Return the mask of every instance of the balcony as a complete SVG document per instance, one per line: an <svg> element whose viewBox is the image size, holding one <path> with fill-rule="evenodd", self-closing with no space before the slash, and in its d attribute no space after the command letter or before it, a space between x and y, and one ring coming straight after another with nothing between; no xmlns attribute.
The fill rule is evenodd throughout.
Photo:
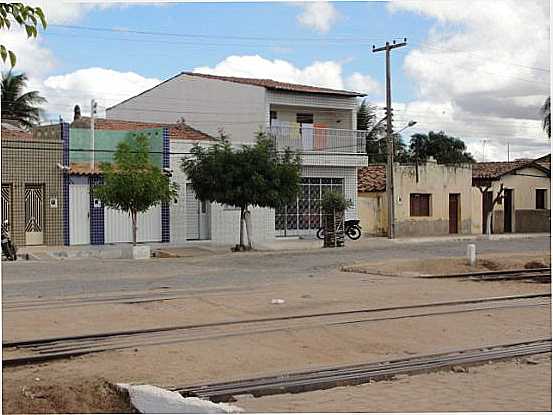
<svg viewBox="0 0 553 415"><path fill-rule="evenodd" d="M365 139L366 131L339 129L308 127L272 126L267 128L267 133L272 139L278 150L283 150L287 148L304 154L311 153L356 154L366 154Z"/></svg>

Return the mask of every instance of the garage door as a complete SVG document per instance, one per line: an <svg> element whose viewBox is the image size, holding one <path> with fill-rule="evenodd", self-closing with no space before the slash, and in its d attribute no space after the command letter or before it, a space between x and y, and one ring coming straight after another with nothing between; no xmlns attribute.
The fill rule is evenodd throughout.
<svg viewBox="0 0 553 415"><path fill-rule="evenodd" d="M105 239L105 243L132 242L132 222L128 213L108 208L105 208L104 214L105 216L105 229L104 233ZM138 218L137 242L161 242L161 204L150 209L146 212L138 214Z"/></svg>

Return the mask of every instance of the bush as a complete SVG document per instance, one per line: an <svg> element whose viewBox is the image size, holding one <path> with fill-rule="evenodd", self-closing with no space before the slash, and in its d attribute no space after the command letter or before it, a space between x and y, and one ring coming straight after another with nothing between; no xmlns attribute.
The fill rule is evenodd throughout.
<svg viewBox="0 0 553 415"><path fill-rule="evenodd" d="M321 206L324 212L343 211L353 206L352 202L350 200L346 200L344 196L341 192L335 191L329 191L324 193L321 202Z"/></svg>

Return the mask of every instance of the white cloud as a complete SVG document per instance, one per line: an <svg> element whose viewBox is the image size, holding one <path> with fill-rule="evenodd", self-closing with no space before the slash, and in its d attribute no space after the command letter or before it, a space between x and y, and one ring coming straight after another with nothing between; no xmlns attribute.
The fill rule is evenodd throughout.
<svg viewBox="0 0 553 415"><path fill-rule="evenodd" d="M81 69L71 73L46 78L39 89L48 100L51 106L51 113L59 114L66 120L71 121L74 104L80 104L83 115L89 113L89 105L92 98L97 100L99 107L99 116L104 116L106 108L135 95L160 83L160 80L153 78L145 78L133 72L120 72L102 68L97 67L93 68Z"/></svg>
<svg viewBox="0 0 553 415"><path fill-rule="evenodd" d="M322 87L337 89L351 88L360 92L375 92L379 90L378 84L370 76L355 73L344 81L342 73L342 64L334 61L316 61L303 68L299 68L287 61L278 59L272 60L266 59L258 55L249 56L230 56L213 67L195 67L194 72L218 75L257 78L269 78L277 81L312 85Z"/></svg>
<svg viewBox="0 0 553 415"><path fill-rule="evenodd" d="M441 128L463 138L468 137L469 147L477 153L481 153L480 139L489 138L487 156L494 155L500 159L506 159L506 151L498 151L505 146L509 136L516 155L541 154L548 149L541 130L539 109L550 90L549 2L541 0L519 2L515 0L476 0L468 2L448 1L391 1L388 7L392 12L403 11L412 12L436 19L436 23L429 32L427 39L421 43L408 42L412 49L405 58L404 69L408 76L416 82L418 101L407 106L415 119L424 117L426 124L436 129ZM445 114L435 109L446 109ZM412 112L418 106L417 114Z"/></svg>
<svg viewBox="0 0 553 415"><path fill-rule="evenodd" d="M307 27L323 33L328 32L333 25L338 21L340 15L333 5L328 2L306 2L301 5L303 12L297 16L297 19L300 24Z"/></svg>

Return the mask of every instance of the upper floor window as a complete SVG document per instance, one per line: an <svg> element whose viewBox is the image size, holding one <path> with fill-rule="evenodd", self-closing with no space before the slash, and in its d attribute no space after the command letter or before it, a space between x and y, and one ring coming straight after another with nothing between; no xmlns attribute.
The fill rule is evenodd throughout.
<svg viewBox="0 0 553 415"><path fill-rule="evenodd" d="M547 190L545 189L536 189L536 209L546 209L546 200Z"/></svg>
<svg viewBox="0 0 553 415"><path fill-rule="evenodd" d="M416 193L410 193L410 216L417 216L419 217L424 216L430 216L431 196L430 194Z"/></svg>
<svg viewBox="0 0 553 415"><path fill-rule="evenodd" d="M296 116L296 122L302 124L313 124L314 122L314 117L312 113L297 113Z"/></svg>

